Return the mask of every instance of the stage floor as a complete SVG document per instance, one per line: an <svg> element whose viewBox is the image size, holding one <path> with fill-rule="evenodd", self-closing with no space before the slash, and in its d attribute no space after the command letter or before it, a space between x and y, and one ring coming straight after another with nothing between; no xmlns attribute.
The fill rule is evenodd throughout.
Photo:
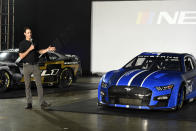
<svg viewBox="0 0 196 131"><path fill-rule="evenodd" d="M96 102L97 100L97 86L100 78L93 78L90 77L86 78L81 78L68 89L62 89L50 87L44 87L45 95L45 99L53 105L49 110L40 110L38 103L36 89L37 88L33 89L33 110L25 110L24 107L25 103L24 92L24 88L16 89L12 90L8 92L0 94L0 131L40 131L44 130L51 131L62 131L66 130L73 131L108 131L110 130L115 131L119 130L124 131L131 131L129 130L138 131L161 131L170 130L174 131L195 130L196 126L196 102L186 104L182 110L178 112L152 111L142 110L125 109L117 108L97 108Z"/></svg>

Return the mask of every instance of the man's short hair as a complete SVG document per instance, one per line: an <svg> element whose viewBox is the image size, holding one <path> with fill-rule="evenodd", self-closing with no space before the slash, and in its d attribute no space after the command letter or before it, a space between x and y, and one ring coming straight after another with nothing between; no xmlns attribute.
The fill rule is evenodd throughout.
<svg viewBox="0 0 196 131"><path fill-rule="evenodd" d="M25 26L24 29L24 34L28 28L30 30L32 29L28 26Z"/></svg>

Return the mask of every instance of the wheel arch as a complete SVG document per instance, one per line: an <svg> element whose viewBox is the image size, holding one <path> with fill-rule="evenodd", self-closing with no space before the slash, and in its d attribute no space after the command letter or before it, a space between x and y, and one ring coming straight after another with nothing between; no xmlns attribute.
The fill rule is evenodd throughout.
<svg viewBox="0 0 196 131"><path fill-rule="evenodd" d="M66 87L69 87L73 80L73 72L71 68L67 67L63 68L61 72L59 74L58 79L58 83L59 87L65 87L63 86L62 86L62 82L61 78L62 80L62 76L65 70L66 72L67 70L70 71L71 75L72 73L72 78L71 83L68 83L70 84Z"/></svg>
<svg viewBox="0 0 196 131"><path fill-rule="evenodd" d="M174 87L173 91L172 89L172 95L171 93L172 98L169 99L173 99L172 102L173 100L172 104L173 103L172 105L175 107L177 107L178 103L178 94L181 88L183 88L183 89L185 92L185 101L186 99L186 85L185 87L186 83L185 81L181 81L178 86Z"/></svg>
<svg viewBox="0 0 196 131"><path fill-rule="evenodd" d="M66 68L70 70L72 72L73 78L73 82L75 82L77 78L77 75L74 74L74 69L70 67L65 67L62 71Z"/></svg>
<svg viewBox="0 0 196 131"><path fill-rule="evenodd" d="M2 68L1 67L0 72L2 71L3 73L3 71L7 73L8 73L9 77L9 86L6 88L11 88L13 83L12 80L13 76L12 78L12 73L8 70L5 68L4 69Z"/></svg>
<svg viewBox="0 0 196 131"><path fill-rule="evenodd" d="M9 68L0 68L0 71L4 71L8 73L11 78L12 78L12 74L14 74L12 72L7 69Z"/></svg>

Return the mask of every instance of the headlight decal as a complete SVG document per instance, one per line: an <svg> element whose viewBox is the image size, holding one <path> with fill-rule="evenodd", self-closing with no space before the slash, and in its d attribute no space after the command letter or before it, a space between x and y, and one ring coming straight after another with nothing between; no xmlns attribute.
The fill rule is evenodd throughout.
<svg viewBox="0 0 196 131"><path fill-rule="evenodd" d="M159 91L163 91L173 89L174 85L172 83L171 85L165 86L159 86L155 88Z"/></svg>

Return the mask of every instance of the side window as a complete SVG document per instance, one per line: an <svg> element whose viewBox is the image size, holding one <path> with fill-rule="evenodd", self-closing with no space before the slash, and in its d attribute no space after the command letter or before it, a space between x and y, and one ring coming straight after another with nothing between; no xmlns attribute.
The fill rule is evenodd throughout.
<svg viewBox="0 0 196 131"><path fill-rule="evenodd" d="M192 65L193 63L193 68L196 69L196 61L194 57L191 57Z"/></svg>
<svg viewBox="0 0 196 131"><path fill-rule="evenodd" d="M185 67L186 71L190 71L194 69L195 69L195 65L193 63L192 59L190 57L186 57L185 60Z"/></svg>
<svg viewBox="0 0 196 131"><path fill-rule="evenodd" d="M138 58L136 63L135 66L141 66L144 62L146 58Z"/></svg>
<svg viewBox="0 0 196 131"><path fill-rule="evenodd" d="M128 68L133 66L133 63L135 63L136 58L132 59L126 66L125 64L125 68Z"/></svg>
<svg viewBox="0 0 196 131"><path fill-rule="evenodd" d="M54 61L58 59L59 58L56 54L50 53L48 53L48 56L50 61Z"/></svg>

